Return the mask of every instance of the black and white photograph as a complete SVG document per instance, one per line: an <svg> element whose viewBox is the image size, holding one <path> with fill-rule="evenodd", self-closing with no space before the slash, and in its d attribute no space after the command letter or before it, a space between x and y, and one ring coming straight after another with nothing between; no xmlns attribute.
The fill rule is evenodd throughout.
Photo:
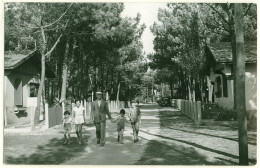
<svg viewBox="0 0 260 168"><path fill-rule="evenodd" d="M2 166L34 165L79 165L168 166L258 166L257 144L257 1L207 1L202 2L170 1L102 1L31 1L25 2L1 0L1 34L2 40L1 55L1 82L3 87L1 96L2 116L2 156Z"/></svg>

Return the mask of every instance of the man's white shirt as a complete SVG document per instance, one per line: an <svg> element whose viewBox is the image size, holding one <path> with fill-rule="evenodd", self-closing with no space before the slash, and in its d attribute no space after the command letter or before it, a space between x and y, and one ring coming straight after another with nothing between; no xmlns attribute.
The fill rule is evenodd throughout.
<svg viewBox="0 0 260 168"><path fill-rule="evenodd" d="M100 108L101 100L98 100L98 104Z"/></svg>

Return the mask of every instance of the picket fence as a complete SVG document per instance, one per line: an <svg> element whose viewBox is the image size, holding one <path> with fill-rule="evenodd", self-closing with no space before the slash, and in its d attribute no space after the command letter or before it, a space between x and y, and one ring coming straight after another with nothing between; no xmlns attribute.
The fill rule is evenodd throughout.
<svg viewBox="0 0 260 168"><path fill-rule="evenodd" d="M72 103L67 109L64 107L58 107L50 108L49 109L48 104L45 104L45 123L47 128L53 127L53 126L62 124L62 120L64 111L67 110L71 112L73 107L75 107L75 103ZM121 111L119 110L130 106L130 102L118 101L108 101L108 103L109 111L112 113ZM91 104L92 102L83 101L85 102L81 104L86 109L85 116L88 121L90 118Z"/></svg>
<svg viewBox="0 0 260 168"><path fill-rule="evenodd" d="M181 106L180 107L181 112L187 116L192 120L198 125L201 123L201 103L200 101L196 102L192 102L188 100L182 100L177 102L181 102L177 104Z"/></svg>

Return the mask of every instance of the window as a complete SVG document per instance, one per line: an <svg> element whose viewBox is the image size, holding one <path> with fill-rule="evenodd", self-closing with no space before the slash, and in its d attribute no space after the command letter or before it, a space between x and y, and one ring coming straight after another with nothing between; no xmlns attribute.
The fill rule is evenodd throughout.
<svg viewBox="0 0 260 168"><path fill-rule="evenodd" d="M227 79L225 75L223 73L222 77L223 81L223 97L228 97L228 92L227 83Z"/></svg>
<svg viewBox="0 0 260 168"><path fill-rule="evenodd" d="M30 88L30 97L37 97L39 86L39 84L37 83L31 83L29 84Z"/></svg>
<svg viewBox="0 0 260 168"><path fill-rule="evenodd" d="M217 98L222 97L222 90L221 81L221 77L219 76L217 77L216 78L216 87L215 94Z"/></svg>

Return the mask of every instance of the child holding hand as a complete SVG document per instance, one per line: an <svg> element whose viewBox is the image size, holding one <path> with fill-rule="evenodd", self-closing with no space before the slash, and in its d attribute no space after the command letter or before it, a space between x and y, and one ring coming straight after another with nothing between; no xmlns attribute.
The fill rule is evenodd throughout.
<svg viewBox="0 0 260 168"><path fill-rule="evenodd" d="M125 114L125 110L123 109L120 110L120 115L113 120L112 122L117 122L117 126L118 136L117 141L121 143L121 144L125 143L123 141L123 137L125 126L125 122L129 122L126 120Z"/></svg>
<svg viewBox="0 0 260 168"><path fill-rule="evenodd" d="M70 112L69 111L65 111L64 114L63 122L64 130L64 143L62 144L66 144L68 140L68 144L70 144L70 135L72 120L70 116Z"/></svg>

